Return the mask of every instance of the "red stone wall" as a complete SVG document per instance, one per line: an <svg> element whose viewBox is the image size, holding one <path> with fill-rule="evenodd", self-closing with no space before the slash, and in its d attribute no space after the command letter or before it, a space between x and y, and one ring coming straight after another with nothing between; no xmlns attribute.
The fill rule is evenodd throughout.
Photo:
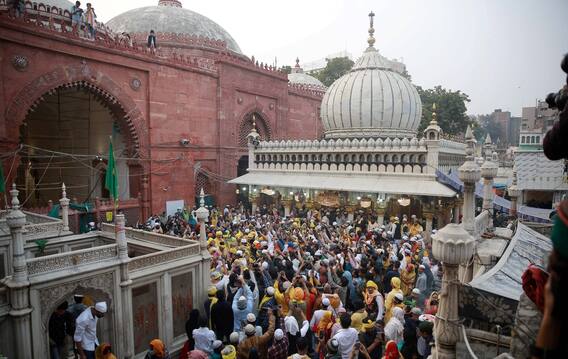
<svg viewBox="0 0 568 359"><path fill-rule="evenodd" d="M287 80L280 75L219 61L214 69L202 70L180 64L171 64L159 59L150 59L114 49L107 49L90 41L45 33L39 28L27 29L6 23L6 19L0 19L0 151L4 152L15 149L19 143L18 132L28 110L46 91L71 82L84 81L103 91L118 102L126 117L123 127L130 132L130 141L139 146L140 167L131 172L137 176L130 181L132 197L144 190L141 181L144 174L149 178L147 198L153 213L162 212L167 200L184 199L189 205L194 203L194 165L199 162L201 166L227 180L236 176L238 159L248 151L239 146L239 135L245 116L252 112L259 113L272 139L316 139L321 133L321 123L318 118L320 99L316 96L289 94ZM219 204L234 203L236 187L228 185L218 178L211 181ZM27 58L28 66L24 69L17 70L12 62L15 55ZM190 140L189 146L182 146L179 141L185 138ZM8 173L10 163L4 162L4 172Z"/></svg>

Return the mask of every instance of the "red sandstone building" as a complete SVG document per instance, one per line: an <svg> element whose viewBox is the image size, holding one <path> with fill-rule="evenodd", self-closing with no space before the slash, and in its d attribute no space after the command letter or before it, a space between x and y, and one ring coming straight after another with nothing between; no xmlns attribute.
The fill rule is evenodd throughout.
<svg viewBox="0 0 568 359"><path fill-rule="evenodd" d="M226 180L241 175L247 166L246 136L250 131L255 116L257 128L263 139L315 139L322 133L319 117L320 102L325 89L314 85L313 78L303 81L307 75L289 77L280 71L243 54L236 42L222 27L205 17L182 7L179 0L160 0L158 5L131 10L114 18L106 25L99 24L96 39L89 39L86 32L72 29L70 10L73 4L65 0L44 0L40 3L26 1L26 13L19 19L10 14L9 1L0 0L0 151L7 183L15 181L24 196L24 207L38 207L59 199L61 182L66 182L68 196L79 202L97 203L108 196L104 188L104 180L109 136L113 136L119 176L120 203L133 220L163 211L167 200L182 200L191 206L200 187L213 196L217 204L236 203L236 186L225 184ZM150 29L156 31L158 48L152 51L145 43Z"/></svg>

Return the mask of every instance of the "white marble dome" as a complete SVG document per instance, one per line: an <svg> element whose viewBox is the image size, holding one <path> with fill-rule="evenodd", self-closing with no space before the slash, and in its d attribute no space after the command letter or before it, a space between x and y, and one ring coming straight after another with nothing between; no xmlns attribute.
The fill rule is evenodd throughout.
<svg viewBox="0 0 568 359"><path fill-rule="evenodd" d="M150 6L133 9L116 16L108 21L107 25L114 31L119 33L124 32L132 34L148 34L151 29L157 33L159 45L160 41L160 33L173 33L177 34L208 38L214 40L221 40L225 42L229 50L241 54L241 49L231 35L219 25L210 19L202 15L187 9L182 8L180 0L160 0L157 6Z"/></svg>
<svg viewBox="0 0 568 359"><path fill-rule="evenodd" d="M326 138L340 138L353 137L357 138L374 137L415 137L421 119L422 107L419 95L415 87L402 74L405 70L404 65L397 61L392 61L380 55L373 45L375 40L372 36L374 31L371 25L370 31L369 46L355 64L352 70L337 80L328 88L322 101L321 116Z"/></svg>
<svg viewBox="0 0 568 359"><path fill-rule="evenodd" d="M299 66L299 59L296 59L296 65L292 70L290 74L288 74L288 79L291 84L295 84L307 86L312 87L317 87L325 89L325 85L320 81L316 78L308 74L304 73L303 69Z"/></svg>

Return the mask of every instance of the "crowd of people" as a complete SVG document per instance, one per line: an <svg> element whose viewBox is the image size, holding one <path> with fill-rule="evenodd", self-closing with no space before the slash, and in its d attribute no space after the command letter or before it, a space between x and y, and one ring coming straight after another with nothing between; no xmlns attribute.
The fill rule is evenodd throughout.
<svg viewBox="0 0 568 359"><path fill-rule="evenodd" d="M333 210L297 209L289 217L282 217L278 210L264 206L252 213L227 206L221 210L213 209L206 227L208 249L212 256L211 281L207 300L202 307L193 310L186 324L188 340L180 357L227 359L269 358L273 359L334 358L427 358L434 342L433 325L438 305L438 292L441 267L430 255L430 245L419 219L415 216L391 217L387 223L379 223L375 213L368 210L356 212L351 221L345 211ZM141 228L167 234L198 240L200 226L191 210L181 209L173 216L152 216Z"/></svg>

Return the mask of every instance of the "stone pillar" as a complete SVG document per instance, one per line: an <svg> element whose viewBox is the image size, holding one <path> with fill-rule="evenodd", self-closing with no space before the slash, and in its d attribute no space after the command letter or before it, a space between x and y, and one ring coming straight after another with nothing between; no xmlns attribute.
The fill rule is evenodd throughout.
<svg viewBox="0 0 568 359"><path fill-rule="evenodd" d="M120 262L120 279L122 310L121 316L122 324L119 330L122 330L122 337L123 335L121 356L128 359L132 358L134 354L134 344L133 340L134 336L133 327L132 304L131 285L133 281L129 278L128 265L130 259L128 256L128 248L125 227L125 218L124 214L117 214L115 218L115 229L116 241L118 249L118 255Z"/></svg>
<svg viewBox="0 0 568 359"><path fill-rule="evenodd" d="M150 208L149 183L149 179L148 175L143 175L142 178L142 199L143 205L142 214L141 212L142 217L141 222L144 223L150 216Z"/></svg>
<svg viewBox="0 0 568 359"><path fill-rule="evenodd" d="M468 126L465 137L467 145L466 150L466 160L463 165L459 167L459 176L464 185L464 190L463 197L464 201L462 223L463 221L463 227L473 238L478 239L478 234L475 233L475 186L481 177L480 173L481 171L474 157L476 140L475 142L471 128ZM469 263L471 258L470 258L460 267L460 274L459 279L466 283L470 282L473 277L473 263Z"/></svg>
<svg viewBox="0 0 568 359"><path fill-rule="evenodd" d="M510 213L509 211L510 216L517 217L517 211L518 199L521 194L521 190L518 188L517 183L517 172L515 166L513 169L513 177L512 184L508 189L508 193L511 199L511 204Z"/></svg>
<svg viewBox="0 0 568 359"><path fill-rule="evenodd" d="M492 151L491 137L488 133L484 144L485 154L485 160L481 168L481 176L483 177L484 187L482 211L489 211L489 220L488 231L492 232L493 230L494 197L493 188L494 179L497 175L498 171L498 164L492 160L497 158L497 154Z"/></svg>
<svg viewBox="0 0 568 359"><path fill-rule="evenodd" d="M442 287L440 293L440 300L434 327L434 335L436 339L436 358L441 359L452 359L456 358L456 344L460 338L460 326L458 312L458 292L459 288L458 273L459 264L469 261L474 252L475 242L474 238L466 231L462 225L454 224L450 224L440 230L433 237L433 254L435 258L443 262L444 269L442 283Z"/></svg>
<svg viewBox="0 0 568 359"><path fill-rule="evenodd" d="M464 185L464 192L463 197L464 201L462 222L463 220L464 227L472 237L476 238L475 229L475 186L481 177L480 174L481 171L478 165L475 161L474 155L476 142L473 136L471 128L469 125L465 136L467 145L466 150L466 160L463 165L459 167L459 176Z"/></svg>
<svg viewBox="0 0 568 359"><path fill-rule="evenodd" d="M384 224L384 220L385 210L384 208L378 208L376 212L377 214L377 222L379 225L379 226Z"/></svg>
<svg viewBox="0 0 568 359"><path fill-rule="evenodd" d="M256 129L255 116L253 113L252 122L252 127L251 132L247 135L248 143L248 159L249 163L248 167L248 171L256 169L255 162L255 151L258 146L260 142L260 136Z"/></svg>
<svg viewBox="0 0 568 359"><path fill-rule="evenodd" d="M284 213L285 217L286 217L290 216L291 210L291 206L292 202L289 200L282 200L282 203L284 207Z"/></svg>
<svg viewBox="0 0 568 359"><path fill-rule="evenodd" d="M460 223L461 208L462 208L463 203L460 199L456 200L454 205L453 212L454 217L453 219L453 223L458 224Z"/></svg>
<svg viewBox="0 0 568 359"><path fill-rule="evenodd" d="M31 321L30 314L32 310L29 303L29 288L30 284L28 278L26 259L24 249L23 227L26 222L26 216L20 209L20 203L18 199L18 191L14 183L10 192L12 199L12 206L6 217L6 221L9 228L12 239L12 246L13 250L12 259L12 265L13 271L12 276L5 281L5 285L8 287L9 293L10 308L9 315L12 319L13 325L13 334L16 358L23 359L32 358Z"/></svg>
<svg viewBox="0 0 568 359"><path fill-rule="evenodd" d="M431 212L423 212L423 215L426 220L425 231L425 238L428 243L431 241L431 233L433 229L433 222L434 214Z"/></svg>
<svg viewBox="0 0 568 359"><path fill-rule="evenodd" d="M210 278L210 270L211 256L207 248L206 222L208 221L209 211L205 207L204 192L202 187L200 194L200 207L195 211L200 227L200 243L202 259L200 269L200 278L198 288L198 299L197 303L203 303L207 298L207 290L211 283Z"/></svg>
<svg viewBox="0 0 568 359"><path fill-rule="evenodd" d="M63 230L64 232L69 231L69 220L68 216L69 212L69 204L70 200L66 197L66 187L64 183L62 185L62 198L58 201L60 202L61 210L63 225Z"/></svg>

